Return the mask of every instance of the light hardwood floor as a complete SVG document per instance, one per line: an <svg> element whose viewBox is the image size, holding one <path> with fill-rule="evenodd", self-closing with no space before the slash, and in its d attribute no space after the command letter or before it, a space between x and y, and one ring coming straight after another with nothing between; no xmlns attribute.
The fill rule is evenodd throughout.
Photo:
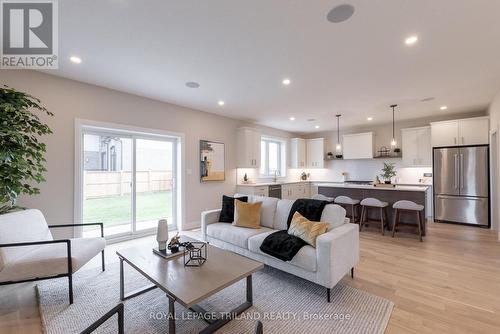
<svg viewBox="0 0 500 334"><path fill-rule="evenodd" d="M462 226L429 223L428 228L428 235L423 243L419 242L415 236L404 235L393 238L370 231L361 233L361 261L356 269L354 281L346 276L343 281L355 287L392 300L395 305L386 333L500 333L500 245L495 231ZM0 333L4 334L42 333L33 284L0 287ZM128 247L132 244L150 244L154 240L150 237L123 243L107 246L107 262L117 261L115 251L122 247ZM86 266L98 266L100 262L96 259ZM197 236L199 232L190 232L191 236Z"/></svg>

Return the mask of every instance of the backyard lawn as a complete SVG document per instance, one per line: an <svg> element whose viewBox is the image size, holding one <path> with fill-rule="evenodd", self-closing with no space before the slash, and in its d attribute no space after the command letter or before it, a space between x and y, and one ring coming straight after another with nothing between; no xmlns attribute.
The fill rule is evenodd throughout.
<svg viewBox="0 0 500 334"><path fill-rule="evenodd" d="M115 196L102 198L88 199L84 201L83 215L85 222L103 222L105 226L118 225L131 222L131 194L121 196ZM137 218L137 222L156 220L163 218L169 218L172 214L172 196L171 191L166 191L162 192L152 192L138 193L136 199L137 209L136 214Z"/></svg>

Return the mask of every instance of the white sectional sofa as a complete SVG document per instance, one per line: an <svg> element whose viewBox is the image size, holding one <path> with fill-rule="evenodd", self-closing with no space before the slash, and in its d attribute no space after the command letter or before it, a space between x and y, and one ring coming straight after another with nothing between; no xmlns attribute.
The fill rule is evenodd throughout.
<svg viewBox="0 0 500 334"><path fill-rule="evenodd" d="M204 240L218 247L229 250L326 287L328 300L330 302L330 291L351 269L351 276L355 266L359 260L359 225L349 223L349 219L345 217L345 209L335 204L328 204L323 212L321 221L330 223L331 227L327 233L320 235L317 239L317 247L304 246L291 261L285 262L262 252L260 246L265 238L270 234L278 230L286 230L288 216L294 201L285 199L281 200L275 198L256 196L248 196L248 202L262 202L261 213L261 229L253 229L234 226L229 223L219 222L219 216L221 209L206 211L201 214L202 235ZM234 197L246 196L238 194Z"/></svg>

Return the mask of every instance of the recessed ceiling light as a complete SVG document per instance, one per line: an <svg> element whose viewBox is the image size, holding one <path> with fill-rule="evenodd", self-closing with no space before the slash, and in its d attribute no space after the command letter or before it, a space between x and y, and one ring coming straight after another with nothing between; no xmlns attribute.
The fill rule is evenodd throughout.
<svg viewBox="0 0 500 334"><path fill-rule="evenodd" d="M286 78L282 80L283 85L290 85L291 81L290 79Z"/></svg>
<svg viewBox="0 0 500 334"><path fill-rule="evenodd" d="M80 64L82 62L81 58L80 58L76 56L71 56L70 59L70 61L76 64Z"/></svg>
<svg viewBox="0 0 500 334"><path fill-rule="evenodd" d="M367 121L372 121L373 119L373 117L369 117L368 116Z"/></svg>
<svg viewBox="0 0 500 334"><path fill-rule="evenodd" d="M442 106L441 105L440 110L445 110L449 108L446 106Z"/></svg>
<svg viewBox="0 0 500 334"><path fill-rule="evenodd" d="M200 84L196 82L186 82L186 84L185 85L190 88L199 88L200 86Z"/></svg>
<svg viewBox="0 0 500 334"><path fill-rule="evenodd" d="M315 125L315 128L318 129L321 127L319 125Z"/></svg>
<svg viewBox="0 0 500 334"><path fill-rule="evenodd" d="M407 45L411 45L415 44L418 40L418 37L416 36L411 36L407 38L406 37L405 44Z"/></svg>
<svg viewBox="0 0 500 334"><path fill-rule="evenodd" d="M225 104L225 102L221 100L219 100L218 103L219 106L224 106Z"/></svg>
<svg viewBox="0 0 500 334"><path fill-rule="evenodd" d="M327 15L327 20L333 23L338 23L343 22L351 18L354 13L355 9L352 5L347 4L343 4L333 8Z"/></svg>
<svg viewBox="0 0 500 334"><path fill-rule="evenodd" d="M295 117L290 117L289 119L290 121L294 121L295 119Z"/></svg>

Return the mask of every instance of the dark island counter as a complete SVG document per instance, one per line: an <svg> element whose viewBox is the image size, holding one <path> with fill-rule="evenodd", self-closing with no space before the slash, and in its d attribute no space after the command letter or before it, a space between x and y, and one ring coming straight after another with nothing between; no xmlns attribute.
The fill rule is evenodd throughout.
<svg viewBox="0 0 500 334"><path fill-rule="evenodd" d="M392 229L393 219L393 212L392 205L399 200L407 200L412 201L425 207L426 216L428 216L429 209L427 203L428 186L407 186L385 187L376 187L372 185L356 185L340 183L315 183L318 188L318 193L328 197L347 196L353 199L362 200L365 198L371 197L390 204L387 208L387 213L389 221L389 225ZM415 223L415 216L407 213L401 213L401 221L403 221ZM370 210L369 219L373 219L380 220L380 214L374 210Z"/></svg>

